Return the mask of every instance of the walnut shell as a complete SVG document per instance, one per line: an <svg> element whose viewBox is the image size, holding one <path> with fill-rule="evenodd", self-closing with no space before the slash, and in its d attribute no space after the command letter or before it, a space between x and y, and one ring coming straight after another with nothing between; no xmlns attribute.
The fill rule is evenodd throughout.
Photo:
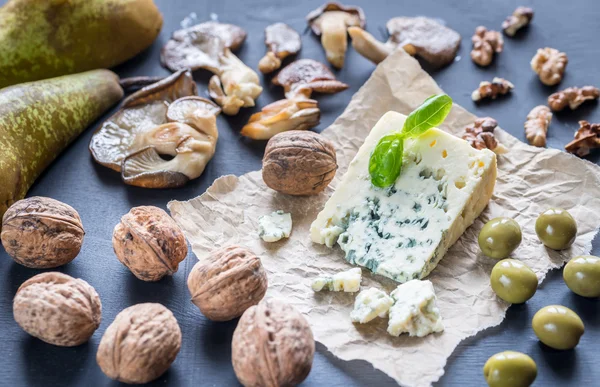
<svg viewBox="0 0 600 387"><path fill-rule="evenodd" d="M232 344L232 361L234 370L239 381L245 386L267 387L290 386L299 384L307 377L311 370L315 348L314 338L308 322L297 310L290 305L282 301L274 299L261 301L258 305L250 307L242 316L233 335Z"/></svg>
<svg viewBox="0 0 600 387"><path fill-rule="evenodd" d="M121 218L121 222L115 227L113 234L113 247L118 259L139 279L146 281L157 281L166 275L171 275L177 271L179 263L184 260L188 253L186 240L181 229L165 211L159 208L151 206L133 207L129 212Z"/></svg>
<svg viewBox="0 0 600 387"><path fill-rule="evenodd" d="M192 301L208 319L216 321L227 321L239 317L250 307L257 304L265 295L267 288L267 276L259 258L250 251L238 246L230 246L213 251L208 258L198 262L193 268L187 280L188 288L192 296Z"/></svg>
<svg viewBox="0 0 600 387"><path fill-rule="evenodd" d="M68 205L53 199L44 197L32 197L15 202L3 216L1 237L2 243L9 255L19 264L32 268L54 268L70 262L77 256L81 248L85 232L79 215L75 209Z"/></svg>
<svg viewBox="0 0 600 387"><path fill-rule="evenodd" d="M105 332L101 340L96 357L97 362L104 374L112 379L127 383L143 384L158 378L168 369L175 359L181 347L181 331L177 321L172 312L161 304L153 303L142 303L127 308L120 312Z"/></svg>
<svg viewBox="0 0 600 387"><path fill-rule="evenodd" d="M317 194L324 190L334 177L337 169L335 148L331 142L319 134L308 131L289 131L278 134L270 139L266 148L263 160L262 177L267 186L279 192L292 195L310 195Z"/></svg>
<svg viewBox="0 0 600 387"><path fill-rule="evenodd" d="M21 328L31 335L53 345L70 347L79 345L88 341L100 324L102 309L100 298L94 288L85 281L57 272L46 272L37 275L24 282L18 289L13 301L13 309L14 319Z"/></svg>

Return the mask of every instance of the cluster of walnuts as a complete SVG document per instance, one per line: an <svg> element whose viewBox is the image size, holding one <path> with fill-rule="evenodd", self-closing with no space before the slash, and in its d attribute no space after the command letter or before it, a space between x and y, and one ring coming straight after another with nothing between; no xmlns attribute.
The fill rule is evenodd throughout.
<svg viewBox="0 0 600 387"><path fill-rule="evenodd" d="M311 330L305 318L290 305L276 300L263 300L268 287L267 274L259 258L250 251L240 246L228 246L214 251L194 266L188 277L188 286L193 302L207 318L216 321L227 321L242 316L234 335L232 344L234 369L240 381L246 386L263 385L267 386L294 385L305 379L311 369L315 346ZM141 384L157 379L171 366L181 348L182 334L176 318L170 310L158 303L142 303L126 308L118 314L102 336L96 356L97 364L108 377L126 383ZM23 330L42 341L59 346L78 346L88 341L101 324L102 306L99 295L89 283L59 272L45 272L28 279L17 290L13 303L14 319ZM82 222L76 210L61 202L46 197L33 197L15 202L3 217L1 239L8 253L18 263L31 268L54 268L72 261L80 251L84 234ZM116 257L138 278L145 281L156 281L175 272L187 255L187 243L181 229L165 211L155 207L143 206L134 208L124 215L114 229L112 241Z"/></svg>

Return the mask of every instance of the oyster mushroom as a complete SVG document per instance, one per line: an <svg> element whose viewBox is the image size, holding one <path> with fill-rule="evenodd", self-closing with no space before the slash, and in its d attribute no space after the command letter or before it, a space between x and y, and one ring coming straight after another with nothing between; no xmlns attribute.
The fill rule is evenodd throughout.
<svg viewBox="0 0 600 387"><path fill-rule="evenodd" d="M262 91L258 75L231 52L237 50L246 38L246 32L238 26L215 22L206 22L190 28L176 31L161 51L161 64L172 71L187 69L195 70L204 69L216 74L209 81L209 95L222 107L225 114L236 115L241 107L250 107L255 106L255 100Z"/></svg>
<svg viewBox="0 0 600 387"><path fill-rule="evenodd" d="M360 7L352 6L345 6L336 2L330 2L309 13L306 18L312 30L317 36L321 36L321 42L326 54L327 59L335 68L342 68L344 64L345 55L347 48L347 28L354 26L365 27L365 16L363 11Z"/></svg>
<svg viewBox="0 0 600 387"><path fill-rule="evenodd" d="M377 64L398 48L402 48L412 56L418 56L434 67L441 67L452 62L456 56L460 43L460 34L433 19L424 17L397 17L389 20L387 24L389 39L384 43L379 41L367 32L360 28L354 27L349 28L348 31L352 39L352 45L361 55Z"/></svg>
<svg viewBox="0 0 600 387"><path fill-rule="evenodd" d="M90 150L96 162L121 173L122 179L126 184L149 188L167 188L183 186L187 181L199 177L214 153L218 135L216 124L216 117L220 112L220 108L209 100L196 96L197 90L190 72L182 70L161 81L140 90L126 99L118 112L105 121L92 137L90 144Z"/></svg>
<svg viewBox="0 0 600 387"><path fill-rule="evenodd" d="M241 134L250 138L260 140L266 140L279 133L291 130L306 130L318 125L320 117L320 111L316 100L310 99L312 92L327 93L336 93L347 89L348 85L336 80L332 72L322 63L309 59L302 59L291 63L279 72L272 82L284 88L286 99L277 101L266 106L258 113L252 115L248 123L242 129Z"/></svg>
<svg viewBox="0 0 600 387"><path fill-rule="evenodd" d="M258 69L265 74L273 72L281 67L282 60L291 55L297 54L301 48L301 39L299 34L293 29L285 23L275 23L265 28L265 43L268 50L266 54L259 62Z"/></svg>

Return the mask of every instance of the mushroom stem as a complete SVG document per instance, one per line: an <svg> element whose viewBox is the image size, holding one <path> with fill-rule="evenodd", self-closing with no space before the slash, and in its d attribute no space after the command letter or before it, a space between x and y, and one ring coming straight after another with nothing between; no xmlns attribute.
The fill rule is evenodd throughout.
<svg viewBox="0 0 600 387"><path fill-rule="evenodd" d="M272 72L280 68L282 63L281 59L277 57L277 55L273 52L269 51L259 62L258 67L263 74L267 74Z"/></svg>
<svg viewBox="0 0 600 387"><path fill-rule="evenodd" d="M332 11L323 15L322 18L323 18L321 27L322 31L321 40L322 45L325 50L327 59L335 68L342 68L344 64L345 54L347 50L347 42L346 23L344 18L338 16L338 14L343 12Z"/></svg>
<svg viewBox="0 0 600 387"><path fill-rule="evenodd" d="M119 83L121 87L126 91L124 92L130 93L142 88L160 81L164 79L164 77L160 77L154 76L156 77L144 76L134 77L124 78L120 79Z"/></svg>
<svg viewBox="0 0 600 387"><path fill-rule="evenodd" d="M352 45L356 51L364 57L376 64L380 63L396 49L389 43L383 43L379 41L369 33L359 27L349 27L348 32L352 39Z"/></svg>

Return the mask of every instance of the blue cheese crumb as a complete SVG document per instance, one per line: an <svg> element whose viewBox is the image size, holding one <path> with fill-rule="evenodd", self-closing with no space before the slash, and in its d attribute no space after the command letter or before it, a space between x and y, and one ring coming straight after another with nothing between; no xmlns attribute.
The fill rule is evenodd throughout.
<svg viewBox="0 0 600 387"><path fill-rule="evenodd" d="M259 236L266 242L276 242L284 238L288 238L290 236L292 228L292 221L291 214L283 212L281 209L268 215L261 216L258 220L259 226Z"/></svg>
<svg viewBox="0 0 600 387"><path fill-rule="evenodd" d="M322 290L350 292L358 292L360 289L360 285L362 278L362 272L360 268L352 268L352 269L329 276L324 276L315 278L312 283L312 288L316 293Z"/></svg>
<svg viewBox="0 0 600 387"><path fill-rule="evenodd" d="M394 304L389 311L388 333L393 336L398 336L403 333L407 333L411 336L423 337L429 334L443 331L444 329L440 312L436 304L436 298L432 283L428 280L412 280L398 286L391 294Z"/></svg>
<svg viewBox="0 0 600 387"><path fill-rule="evenodd" d="M381 290L373 287L366 290L361 291L357 296L355 300L354 308L350 315L352 321L364 324L378 317L384 318L388 313L389 310L393 303L393 299Z"/></svg>

